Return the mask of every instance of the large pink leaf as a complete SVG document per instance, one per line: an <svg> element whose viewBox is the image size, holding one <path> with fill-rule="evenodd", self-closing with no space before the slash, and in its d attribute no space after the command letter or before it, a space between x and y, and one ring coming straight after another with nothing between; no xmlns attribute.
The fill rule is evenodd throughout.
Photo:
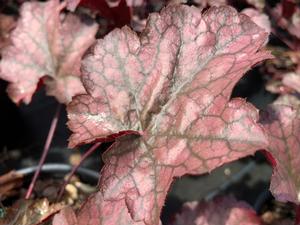
<svg viewBox="0 0 300 225"><path fill-rule="evenodd" d="M262 225L260 218L256 214L256 213L247 203L240 201L235 200L233 197L224 197L222 198L218 198L210 202L204 203L206 202L197 203L199 202L193 202L185 203L181 212L181 213L176 215L174 225Z"/></svg>
<svg viewBox="0 0 300 225"><path fill-rule="evenodd" d="M230 100L232 89L245 72L255 64L271 56L267 51L260 50L268 35L246 16L229 7L211 8L202 15L200 10L194 7L171 5L162 10L160 14L155 13L150 15L145 29L139 37L127 27L114 30L103 39L99 40L88 55L84 58L82 66L83 82L88 94L75 97L68 107L69 126L73 133L70 139L70 146L102 140L108 137L116 137L116 141L104 156L105 165L102 171L97 209L98 213L90 214L90 203L83 207L80 215L88 215L93 218L88 225L101 224L124 224L119 221L99 223L99 214L104 222L119 218L118 213L125 213L130 224L158 224L160 212L168 190L174 178L186 174L200 174L208 172L225 163L253 153L267 144L267 140L262 129L256 122L258 116L255 108L241 99ZM114 218L104 211L114 209Z"/></svg>
<svg viewBox="0 0 300 225"><path fill-rule="evenodd" d="M270 142L268 150L272 155L275 160L271 182L270 190L277 199L284 202L289 201L298 204L300 203L300 156L299 158L300 150L300 116L299 112L296 108L287 106L285 105L281 105L281 103L291 103L296 101L292 101L280 99L279 101L270 106L268 110L262 114L261 120L269 136Z"/></svg>
<svg viewBox="0 0 300 225"><path fill-rule="evenodd" d="M17 27L13 32L11 37L13 44L3 50L0 68L0 77L10 82L8 89L8 93L14 102L24 101L25 103L29 103L40 79L45 77L44 81L46 85L48 95L55 96L59 102L68 103L75 94L86 93L80 80L80 64L81 58L85 51L94 41L94 37L97 30L97 25L91 21L87 21L72 14L65 15L59 13L62 8L58 0L51 0L45 3L37 2L27 2L22 5L21 12L21 16L18 22Z"/></svg>

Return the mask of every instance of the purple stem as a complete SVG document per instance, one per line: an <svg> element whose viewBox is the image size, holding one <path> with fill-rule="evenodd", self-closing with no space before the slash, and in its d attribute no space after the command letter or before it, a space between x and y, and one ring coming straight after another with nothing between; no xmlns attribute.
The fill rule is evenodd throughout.
<svg viewBox="0 0 300 225"><path fill-rule="evenodd" d="M81 166L82 162L94 152L101 144L101 142L97 142L99 143L96 143L84 153L81 159L77 165L73 167L69 174L67 178L64 182L61 188L60 189L59 193L57 197L57 201L59 201L62 197L66 186L70 181L72 177L80 166Z"/></svg>
<svg viewBox="0 0 300 225"><path fill-rule="evenodd" d="M49 151L50 146L53 139L53 136L56 129L61 109L61 104L58 104L55 114L51 122L51 124L46 141L44 147L43 152L41 157L37 168L32 179L29 187L26 194L25 199L29 199L31 195L36 182L41 170L42 166L44 163L46 158Z"/></svg>
<svg viewBox="0 0 300 225"><path fill-rule="evenodd" d="M296 214L295 225L300 225L300 205L296 205L295 207L296 211Z"/></svg>

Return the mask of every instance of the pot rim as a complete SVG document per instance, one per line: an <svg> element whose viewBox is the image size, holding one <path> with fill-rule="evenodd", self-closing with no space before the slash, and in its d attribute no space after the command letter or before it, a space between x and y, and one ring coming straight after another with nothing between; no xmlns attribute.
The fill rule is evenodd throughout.
<svg viewBox="0 0 300 225"><path fill-rule="evenodd" d="M57 172L66 173L70 172L73 167L71 165L62 163L47 163L43 165L41 169L41 172ZM98 180L99 178L99 173L87 168L79 167L76 172L78 174L83 176L87 176L93 179ZM21 174L24 176L28 176L32 174L36 171L37 167L38 166L29 166L31 167L27 167L20 169L16 170L16 172Z"/></svg>

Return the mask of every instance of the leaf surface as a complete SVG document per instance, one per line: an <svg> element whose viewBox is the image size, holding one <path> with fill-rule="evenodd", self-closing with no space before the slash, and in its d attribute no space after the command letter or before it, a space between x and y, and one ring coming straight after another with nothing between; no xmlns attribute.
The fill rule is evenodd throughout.
<svg viewBox="0 0 300 225"><path fill-rule="evenodd" d="M88 225L103 224L124 224L120 221L115 221L121 214L126 215L127 224L158 224L160 213L168 190L174 178L187 174L204 174L225 163L253 153L268 144L262 128L256 123L258 116L256 108L241 99L230 99L233 87L246 71L255 64L272 56L261 48L268 35L246 16L227 6L211 8L202 15L198 8L176 5L170 5L162 10L161 14L155 13L150 15L145 29L140 36L127 27L114 30L103 39L97 40L96 44L86 56L82 64L83 82L88 94L75 97L68 107L69 126L73 133L69 141L70 148L80 144L104 140L108 138L115 138L115 142L104 155L105 165L102 172L98 197L89 201L97 201L97 213L90 214L91 204L86 204L79 215L89 215ZM108 213L104 213L110 210L115 213L113 217Z"/></svg>
<svg viewBox="0 0 300 225"><path fill-rule="evenodd" d="M184 204L180 214L176 214L174 225L262 225L260 218L256 214L256 213L249 205L244 202L235 200L233 197L225 197L221 198L217 198L210 202L189 202Z"/></svg>
<svg viewBox="0 0 300 225"><path fill-rule="evenodd" d="M64 103L68 103L75 94L86 93L80 80L80 64L81 58L85 51L94 41L94 37L97 30L97 25L91 21L71 14L65 15L60 13L62 6L58 0L51 0L45 3L39 2L25 2L22 6L21 11L21 15L16 28L11 34L12 45L3 50L2 57L0 64L0 77L10 82L8 89L9 95L13 101L17 103L21 101L29 103L40 79L43 78L47 90L47 94L56 97L59 102Z"/></svg>
<svg viewBox="0 0 300 225"><path fill-rule="evenodd" d="M269 142L270 144L268 149L275 160L273 164L273 171L270 188L271 191L277 200L285 202L289 201L298 204L300 203L300 161L299 155L300 153L300 122L299 107L299 102L298 107L285 105L282 105L283 101L285 104L295 102L294 100L288 100L282 98L270 106L266 112L262 113L261 121L266 130L269 137Z"/></svg>
<svg viewBox="0 0 300 225"><path fill-rule="evenodd" d="M291 88L297 92L300 93L300 74L297 72L288 72L290 73L286 73L283 78L282 81L283 84Z"/></svg>
<svg viewBox="0 0 300 225"><path fill-rule="evenodd" d="M252 20L254 22L259 26L262 28L269 34L271 33L271 23L268 16L267 15L252 8L247 8L243 10L242 9L242 14L243 13L249 16Z"/></svg>

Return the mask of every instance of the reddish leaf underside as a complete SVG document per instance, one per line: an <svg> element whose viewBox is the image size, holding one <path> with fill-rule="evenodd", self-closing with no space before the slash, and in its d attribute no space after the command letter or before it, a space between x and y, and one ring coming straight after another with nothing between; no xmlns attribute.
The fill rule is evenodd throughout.
<svg viewBox="0 0 300 225"><path fill-rule="evenodd" d="M142 224L155 225L159 223L160 212L168 190L174 178L186 174L200 174L208 172L225 163L253 153L257 150L267 145L267 139L261 127L256 122L258 117L256 108L241 99L229 99L234 86L244 73L257 63L272 56L267 52L260 50L268 35L246 16L227 6L211 8L202 15L200 10L194 7L171 5L162 10L161 14L155 13L150 15L145 29L140 36L127 27L114 30L103 39L99 40L82 62L83 82L88 94L75 97L68 107L69 126L73 133L70 139L69 147L101 140L120 131L129 131L139 133L119 136L104 156L105 165L102 171L99 192L84 205L78 217L81 224L91 225L102 224Z"/></svg>
<svg viewBox="0 0 300 225"><path fill-rule="evenodd" d="M93 9L100 9L102 8L98 6L103 6L104 4L112 8L118 7L123 0L100 0L102 1L96 0L66 0L68 10L74 11L79 4L83 4L84 5L89 6ZM143 4L144 0L126 0L126 5L130 7L140 6Z"/></svg>
<svg viewBox="0 0 300 225"><path fill-rule="evenodd" d="M273 167L273 174L271 180L270 190L277 199L284 202L289 201L298 204L300 203L300 156L300 116L299 111L288 106L281 105L276 103L270 106L266 112L262 113L261 120L269 137L269 151L275 160L275 167ZM284 99L285 104L289 102ZM279 101L282 103L283 99Z"/></svg>
<svg viewBox="0 0 300 225"><path fill-rule="evenodd" d="M176 215L174 225L261 225L262 223L260 219L256 214L256 213L249 205L244 202L238 201L231 197L225 197L221 198L218 198L210 202L193 202L185 203L181 212L181 213Z"/></svg>
<svg viewBox="0 0 300 225"><path fill-rule="evenodd" d="M67 6L70 10L74 10L80 2L80 6L83 6L88 8L100 14L102 16L101 17L105 18L106 24L107 27L103 26L99 26L101 27L101 32L106 34L109 31L117 27L122 27L122 26L130 24L131 20L131 11L130 7L128 7L125 0L120 0L120 4L119 2L118 5L114 7L110 7L108 3L106 1L100 0L102 1L94 0L84 0L80 1L69 1L67 2Z"/></svg>
<svg viewBox="0 0 300 225"><path fill-rule="evenodd" d="M45 3L39 2L25 2L21 8L21 15L16 28L11 35L12 45L3 50L2 57L0 64L0 78L9 81L8 92L12 100L17 103L21 101L29 103L40 79L43 78L45 83L48 95L55 96L60 103L68 103L75 94L86 93L80 80L80 64L81 58L85 51L94 41L94 37L97 30L97 24L71 14L65 15L60 13L62 7L58 0L51 0Z"/></svg>
<svg viewBox="0 0 300 225"><path fill-rule="evenodd" d="M286 8L287 6L286 4L278 3L275 8L271 11L272 16L276 22L276 24L282 28L287 30L291 35L293 35L299 39L300 39L300 11L299 7L295 4L294 3L293 10Z"/></svg>

